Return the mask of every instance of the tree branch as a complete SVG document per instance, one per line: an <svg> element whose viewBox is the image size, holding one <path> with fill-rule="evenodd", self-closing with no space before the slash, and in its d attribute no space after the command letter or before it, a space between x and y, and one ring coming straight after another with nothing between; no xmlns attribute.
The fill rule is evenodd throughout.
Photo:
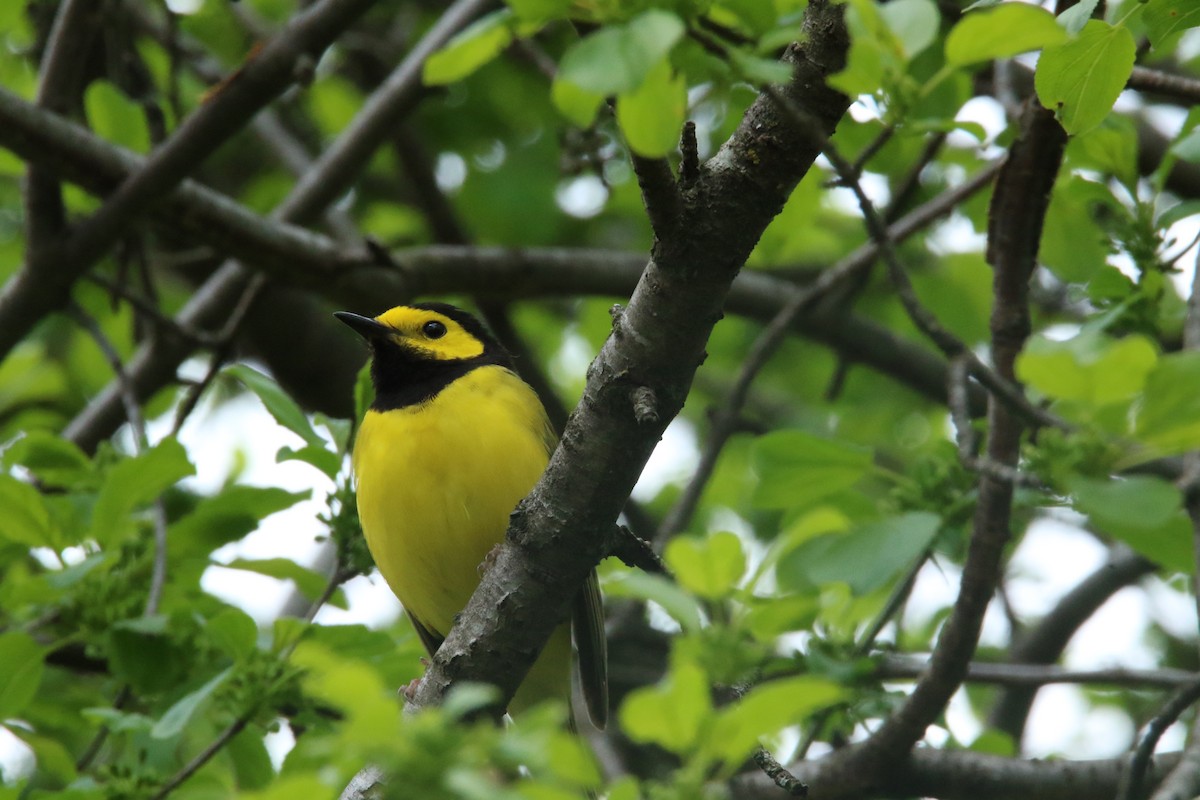
<svg viewBox="0 0 1200 800"><path fill-rule="evenodd" d="M392 266L380 265L370 253L343 253L326 237L251 213L228 198L190 181L186 181L158 207L161 222L269 273L275 279L300 288L319 288L341 303L365 308L384 296L398 300L420 294L462 290L481 298L509 299L570 293L627 296L646 262L642 255L604 251L559 249L513 250L502 248L418 248L391 254ZM0 143L28 159L52 162L67 178L100 195L142 167L143 158L101 141L83 129L35 107L0 88ZM818 307L796 321L793 331L837 349L842 358L880 370L935 401L946 402L945 362L866 318ZM765 322L776 315L795 287L762 272L746 272L737 277L726 310ZM901 219L894 227L896 238L903 238L946 212L935 200ZM876 258L877 244L865 243L842 263L847 272ZM974 182L991 179L985 170L959 188L963 192L975 190ZM343 160L322 159L313 168L322 174Z"/></svg>
<svg viewBox="0 0 1200 800"><path fill-rule="evenodd" d="M1175 688L1197 681L1197 674L1188 670L1167 668L1146 670L1118 668L1087 670L1072 670L1052 665L1029 663L996 663L972 661L968 665L966 681L1010 687L1039 687L1051 684L1101 684L1139 688ZM904 655L891 655L884 658L875 675L882 679L919 678L928 666L927 658Z"/></svg>
<svg viewBox="0 0 1200 800"><path fill-rule="evenodd" d="M1200 680L1196 680L1180 688L1149 723L1128 762L1128 767L1122 777L1120 787L1116 795L1117 800L1134 800L1141 795L1141 788L1158 743L1164 733L1186 710L1200 699ZM1196 758L1195 752L1189 755L1185 753L1184 760Z"/></svg>
<svg viewBox="0 0 1200 800"><path fill-rule="evenodd" d="M994 305L991 321L993 358L999 378L1015 384L1015 361L1029 332L1028 283L1033 272L1044 214L1067 138L1051 112L1031 106L993 197L989 236L988 255L994 269ZM966 675L967 666L976 646L983 618L1000 576L1003 550L1010 537L1013 484L984 473L980 477L975 518L958 597L936 645L929 668L902 707L871 736L864 748L864 757L876 775L886 765L907 754L941 712ZM993 397L989 402L989 438L985 454L990 462L1016 468L1023 424L1008 406Z"/></svg>
<svg viewBox="0 0 1200 800"><path fill-rule="evenodd" d="M881 772L877 790L865 795L860 786L848 783L841 767L863 745L853 745L825 759L805 762L790 768L796 778L808 784L811 797L823 800L863 800L870 796L929 797L950 800L1087 800L1114 797L1125 763L1124 758L1081 761L1059 760L1024 760L962 750L916 749L907 760L896 762ZM779 788L767 777L757 773L748 773L730 782L736 800L779 800ZM1179 760L1178 752L1159 756L1147 771L1145 786L1156 786Z"/></svg>
<svg viewBox="0 0 1200 800"><path fill-rule="evenodd" d="M105 4L89 0L65 0L58 8L42 59L36 103L40 107L59 114L66 114L77 100L84 66L98 27L95 23ZM28 171L25 192L27 259L26 269L32 271L43 269L53 257L54 245L60 240L65 223L65 212L58 175L38 164L30 164Z"/></svg>
<svg viewBox="0 0 1200 800"><path fill-rule="evenodd" d="M282 34L267 44L214 96L183 123L168 141L154 150L146 160L145 167L124 181L96 212L78 227L51 269L22 270L0 290L0 359L6 356L40 319L65 304L74 281L108 250L136 216L176 187L184 177L250 120L256 112L292 84L297 79L297 65L314 63L339 33L370 6L374 0L321 0L294 18Z"/></svg>
<svg viewBox="0 0 1200 800"><path fill-rule="evenodd" d="M1011 662L1029 664L1051 664L1057 661L1076 632L1116 592L1155 571L1156 565L1124 547L1115 550L1104 564L1064 595L1038 623L1017 637L1007 656ZM988 718L989 726L1009 734L1018 745L1022 738L1028 714L1036 694L1036 688L1013 686L1001 693Z"/></svg>
<svg viewBox="0 0 1200 800"><path fill-rule="evenodd" d="M704 489L713 473L721 450L735 432L752 382L788 332L793 330L800 315L842 283L860 273L873 262L879 252L879 244L873 240L857 249L820 275L810 286L790 291L787 300L753 344L726 400L714 414L708 439L692 477L656 533L656 544L661 548L667 539L686 528L690 523ZM900 242L951 211L964 200L990 184L1002 163L996 162L955 188L946 191L887 228L887 235L891 241ZM977 394L976 399L982 403L982 397Z"/></svg>
<svg viewBox="0 0 1200 800"><path fill-rule="evenodd" d="M1167 96L1191 105L1200 104L1200 80L1187 76L1177 75L1135 64L1127 83L1127 88L1149 93Z"/></svg>
<svg viewBox="0 0 1200 800"><path fill-rule="evenodd" d="M388 137L396 124L414 105L421 87L421 67L425 59L484 8L490 0L458 0L431 28L367 102L353 122L323 154L272 215L286 221L309 221L337 198L367 164L375 148ZM237 261L227 261L196 292L178 316L182 327L203 329L217 325L249 285L253 273ZM179 364L193 351L189 342L163 337L140 349L130 364L130 381L141 400L171 381ZM69 424L63 435L90 451L119 424L121 411L116 386L110 385ZM334 285L333 296L337 297L337 282L326 276L324 288ZM293 342L297 349L310 353L318 348L303 348L303 342ZM323 332L319 328L305 332L312 337ZM368 253L359 257L374 262L376 257ZM313 234L309 234L310 242L322 241ZM282 272L294 276L293 270L281 268Z"/></svg>
<svg viewBox="0 0 1200 800"><path fill-rule="evenodd" d="M679 234L660 239L627 307L614 319L614 330L589 371L588 386L541 481L515 513L508 538L413 695L415 705L437 704L456 680L487 680L509 698L589 571L606 552L613 522L659 437L681 406L734 277L765 227L817 155L817 149L795 139L786 120L768 97L762 96L750 107L737 131L684 192ZM790 49L787 57L795 71L787 94L814 111L828 133L844 113L848 99L824 87L824 76L841 67L847 43L839 8L814 0L805 12L807 50ZM653 406L654 414L634 415L634 392Z"/></svg>

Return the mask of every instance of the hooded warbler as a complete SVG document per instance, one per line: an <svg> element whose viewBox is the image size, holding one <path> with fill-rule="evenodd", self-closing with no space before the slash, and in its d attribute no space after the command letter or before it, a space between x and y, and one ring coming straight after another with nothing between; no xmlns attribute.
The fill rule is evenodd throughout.
<svg viewBox="0 0 1200 800"><path fill-rule="evenodd" d="M480 566L492 548L503 540L512 510L540 478L557 439L536 393L516 375L511 356L477 319L461 309L439 302L394 307L374 319L347 312L334 315L367 340L372 350L371 375L376 395L362 422L353 453L359 515L366 541L380 572L405 609L429 654L435 653L480 581ZM606 649L600 591L593 571L571 609L571 622L558 627L508 707L513 713L547 698L570 699L571 628L579 654L581 682L592 723L603 728L607 714Z"/></svg>

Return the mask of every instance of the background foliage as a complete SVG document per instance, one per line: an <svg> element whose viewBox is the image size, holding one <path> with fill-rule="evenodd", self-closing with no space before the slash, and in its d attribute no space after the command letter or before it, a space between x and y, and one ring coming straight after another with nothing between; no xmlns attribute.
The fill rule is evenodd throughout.
<svg viewBox="0 0 1200 800"><path fill-rule="evenodd" d="M666 239L658 217L667 166L686 188L697 159L726 159L732 135L764 85L788 83L793 69L782 56L813 12L804 1L0 3L0 798L333 797L366 764L380 764L395 797L780 797L791 784L776 762L814 783L814 796L1193 796L1200 774L1178 755L1163 755L1145 776L1122 755L1149 721L1190 754L1200 743L1190 705L1200 691L1192 604L1200 443L1200 311L1188 308L1200 185L1200 12L1188 0L1060 4L847 0L841 14L851 41L829 85L855 100L814 167L792 193L750 254L669 442L682 443L676 470L645 484L628 526L661 550L672 577L602 565L608 603L616 721L582 741L562 729L565 710L543 708L506 729L468 721L492 696L483 685L456 688L443 706L403 717L395 689L421 676L423 654L402 619L374 627L316 615L325 604L344 608L371 563L360 542L346 457L369 390L359 372L365 353L328 315L334 307L375 314L418 293L477 308L514 352L561 425L610 329L612 300L628 295L651 247ZM211 487L195 479L200 442L223 408L248 394L289 434L275 458L309 468L311 492L250 483L234 459ZM1010 367L1025 389L989 400L1028 425L1011 464L994 456L999 434L983 415L994 381L1009 385L995 307L1005 308L992 266L1012 253L1038 254L1030 290L1031 335ZM1083 743L1061 736L1057 762L1032 762L1026 723L1037 689L1049 682L1083 684L1077 700L1118 720ZM1003 239L1005 200L989 200L1004 158L1053 127L1070 137L1015 203L1034 210L1025 238ZM1147 597L1151 614L1105 618L1137 647L1129 662L1058 665L1080 627L1129 586ZM295 533L270 558L237 548L264 520L314 496L321 506L315 564ZM290 582L296 597L273 620L213 593L213 565ZM983 646L937 643L946 620L992 610ZM972 551L998 526L1004 572L970 581ZM1069 590L1024 601L1030 570L1080 576ZM897 752L879 748L903 720L929 718ZM911 684L936 647L950 670ZM980 498L1015 489L998 517Z"/></svg>

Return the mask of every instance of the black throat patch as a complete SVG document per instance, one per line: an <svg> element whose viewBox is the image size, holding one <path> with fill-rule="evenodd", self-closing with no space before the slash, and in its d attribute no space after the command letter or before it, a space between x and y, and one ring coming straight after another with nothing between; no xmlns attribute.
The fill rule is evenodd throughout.
<svg viewBox="0 0 1200 800"><path fill-rule="evenodd" d="M513 366L510 356L501 348L485 342L485 353L469 359L443 361L423 357L392 342L376 341L374 345L371 373L376 395L370 409L380 412L403 408L427 402L435 397L451 383L479 367L495 365L512 370Z"/></svg>

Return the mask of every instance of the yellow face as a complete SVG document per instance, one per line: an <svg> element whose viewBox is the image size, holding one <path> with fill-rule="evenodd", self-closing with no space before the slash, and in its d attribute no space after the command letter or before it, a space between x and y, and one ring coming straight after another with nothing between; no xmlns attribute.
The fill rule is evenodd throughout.
<svg viewBox="0 0 1200 800"><path fill-rule="evenodd" d="M463 327L458 321L438 311L407 306L397 306L375 318L377 322L396 331L389 339L400 347L432 360L457 360L474 358L483 354L484 346L482 341Z"/></svg>

